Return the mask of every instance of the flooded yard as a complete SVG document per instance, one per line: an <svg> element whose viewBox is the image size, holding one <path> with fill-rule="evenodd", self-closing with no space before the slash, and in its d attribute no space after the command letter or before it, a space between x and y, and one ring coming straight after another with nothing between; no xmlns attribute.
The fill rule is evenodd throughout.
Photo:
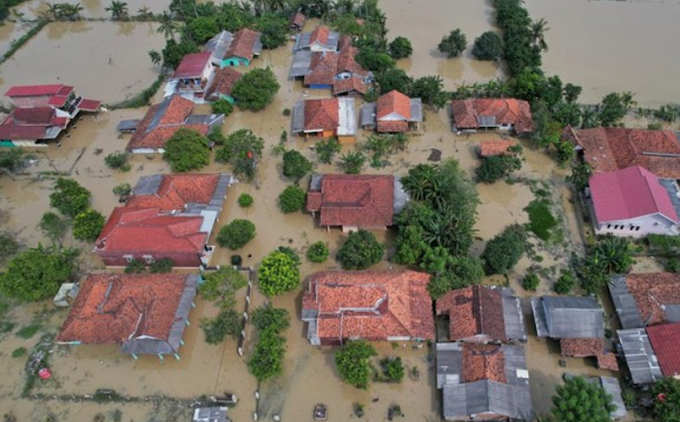
<svg viewBox="0 0 680 422"><path fill-rule="evenodd" d="M111 13L105 10L111 2L107 0L62 0L58 1L32 0L24 3L18 7L16 9L28 19L34 19L48 9L50 3L82 4L83 9L80 15L86 18L111 18ZM148 8L151 13L162 13L170 5L170 0L126 0L129 15L136 15L141 8Z"/></svg>
<svg viewBox="0 0 680 422"><path fill-rule="evenodd" d="M115 103L135 95L145 89L157 78L159 69L149 61L148 51L154 49L159 50L163 48L165 41L162 35L156 32L156 24L127 22L122 23L81 21L72 23L60 22L50 23L28 42L7 61L0 66L0 90L4 91L12 85L61 83L73 85L79 94L87 98L99 99L106 103Z"/></svg>

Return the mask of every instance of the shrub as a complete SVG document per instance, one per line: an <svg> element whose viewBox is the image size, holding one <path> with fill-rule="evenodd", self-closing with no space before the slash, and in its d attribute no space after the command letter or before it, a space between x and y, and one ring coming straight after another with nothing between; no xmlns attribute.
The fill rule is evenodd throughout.
<svg viewBox="0 0 680 422"><path fill-rule="evenodd" d="M562 270L562 274L561 275L555 284L554 287L555 292L559 294L568 294L575 287L576 283L576 279L572 273L566 270Z"/></svg>
<svg viewBox="0 0 680 422"><path fill-rule="evenodd" d="M0 291L7 296L26 301L37 301L53 297L57 292L61 284L70 280L76 267L75 262L77 251L69 249L65 250L46 249L39 245L38 247L24 251L12 258L6 266L5 272L0 274Z"/></svg>
<svg viewBox="0 0 680 422"><path fill-rule="evenodd" d="M494 183L499 180L509 176L515 171L520 170L522 166L522 161L519 157L512 155L497 155L484 158L480 166L477 168L476 173L477 180L484 183Z"/></svg>
<svg viewBox="0 0 680 422"><path fill-rule="evenodd" d="M268 296L275 296L296 289L300 283L300 276L299 265L289 254L279 251L274 251L265 258L258 269L258 281L260 290Z"/></svg>
<svg viewBox="0 0 680 422"><path fill-rule="evenodd" d="M335 355L335 363L342 378L346 382L358 388L367 389L371 373L373 368L370 362L370 358L377 355L377 353L372 345L362 340L346 342L342 347L336 350Z"/></svg>
<svg viewBox="0 0 680 422"><path fill-rule="evenodd" d="M285 309L275 308L270 305L266 305L253 310L251 317L251 322L258 330L262 331L271 329L278 333L287 330L290 326L290 313Z"/></svg>
<svg viewBox="0 0 680 422"><path fill-rule="evenodd" d="M361 171L366 161L366 156L360 152L356 151L351 151L341 156L339 165L343 170L346 174L359 174Z"/></svg>
<svg viewBox="0 0 680 422"><path fill-rule="evenodd" d="M175 264L171 258L163 258L153 262L149 265L149 269L150 273L160 274L161 273L170 273Z"/></svg>
<svg viewBox="0 0 680 422"><path fill-rule="evenodd" d="M402 361L400 357L394 358L385 358L380 361L381 366L383 371L383 375L384 379L388 382L397 383L401 382L405 374L405 370Z"/></svg>
<svg viewBox="0 0 680 422"><path fill-rule="evenodd" d="M265 330L259 334L259 339L248 362L248 368L252 375L259 381L263 381L280 375L283 371L283 360L285 353L285 348L286 340L273 330Z"/></svg>
<svg viewBox="0 0 680 422"><path fill-rule="evenodd" d="M389 45L389 52L392 58L396 60L409 57L412 54L413 50L410 40L404 37L396 37Z"/></svg>
<svg viewBox="0 0 680 422"><path fill-rule="evenodd" d="M110 168L115 169L119 169L123 171L129 171L130 167L128 163L128 154L124 152L114 153L107 155L104 159L105 164Z"/></svg>
<svg viewBox="0 0 680 422"><path fill-rule="evenodd" d="M278 197L280 207L283 213L292 213L301 210L304 206L306 202L306 192L301 188L297 186L288 186Z"/></svg>
<svg viewBox="0 0 680 422"><path fill-rule="evenodd" d="M233 104L225 99L221 98L211 103L211 107L213 114L222 114L226 116L230 115L234 108Z"/></svg>
<svg viewBox="0 0 680 422"><path fill-rule="evenodd" d="M240 207L246 208L251 206L254 202L254 200L252 196L246 193L242 193L239 197L238 199L238 203Z"/></svg>
<svg viewBox="0 0 680 422"><path fill-rule="evenodd" d="M202 274L204 281L199 285L198 290L199 295L204 299L209 301L220 300L223 308L227 309L235 307L235 292L247 285L247 280L239 271L229 267L223 267L216 271Z"/></svg>
<svg viewBox="0 0 680 422"><path fill-rule="evenodd" d="M679 257L669 257L666 261L664 265L664 267L665 271L670 272L676 273L680 272L680 259L677 258Z"/></svg>
<svg viewBox="0 0 680 422"><path fill-rule="evenodd" d="M27 352L26 348L22 347L20 347L15 349L14 349L11 354L12 358L17 358L25 356Z"/></svg>
<svg viewBox="0 0 680 422"><path fill-rule="evenodd" d="M223 147L217 150L214 161L230 164L233 168L234 175L245 178L246 180L251 181L256 177L256 162L261 156L264 145L264 139L255 135L250 129L240 129L227 136Z"/></svg>
<svg viewBox="0 0 680 422"><path fill-rule="evenodd" d="M235 255L231 255L230 260L230 264L234 266L240 266L242 263L242 258L240 255L236 254Z"/></svg>
<svg viewBox="0 0 680 422"><path fill-rule="evenodd" d="M7 234L0 233L0 264L4 263L7 259L14 255L19 250L19 246L16 240L11 236Z"/></svg>
<svg viewBox="0 0 680 422"><path fill-rule="evenodd" d="M286 150L283 155L283 175L297 182L312 170L312 163L299 152L295 150Z"/></svg>
<svg viewBox="0 0 680 422"><path fill-rule="evenodd" d="M74 221L73 228L73 235L75 239L92 242L96 240L104 227L105 219L103 215L97 211L90 208L77 215Z"/></svg>
<svg viewBox="0 0 680 422"><path fill-rule="evenodd" d="M323 242L319 241L312 244L307 251L306 255L308 259L312 262L319 263L325 262L329 255L329 250L327 246Z"/></svg>
<svg viewBox="0 0 680 422"><path fill-rule="evenodd" d="M17 336L23 339L28 339L32 337L40 330L41 326L38 324L33 324L23 327L16 332Z"/></svg>
<svg viewBox="0 0 680 422"><path fill-rule="evenodd" d="M238 339L240 335L242 327L241 320L241 315L233 309L221 311L216 318L208 319L202 319L200 322L202 330L203 328L206 343L213 345L217 345L224 341L227 335L232 337Z"/></svg>
<svg viewBox="0 0 680 422"><path fill-rule="evenodd" d="M144 272L146 268L144 263L142 261L135 259L131 259L133 260L129 261L124 270L125 274L131 274L140 273Z"/></svg>
<svg viewBox="0 0 680 422"><path fill-rule="evenodd" d="M123 196L129 195L131 193L132 189L130 184L128 183L121 183L113 188L112 191L114 195Z"/></svg>
<svg viewBox="0 0 680 422"><path fill-rule="evenodd" d="M525 251L526 235L521 226L513 225L507 228L500 234L495 237L488 242L482 255L482 259L486 262L486 270L488 275L495 274L505 274L513 268L521 258Z"/></svg>
<svg viewBox="0 0 680 422"><path fill-rule="evenodd" d="M550 211L549 202L546 200L533 200L525 209L529 215L529 230L535 234L540 239L546 241L550 239L551 235L551 230L557 225L557 221Z"/></svg>
<svg viewBox="0 0 680 422"><path fill-rule="evenodd" d="M472 55L478 60L491 61L499 60L502 55L502 40L494 31L487 31L475 40L472 51Z"/></svg>
<svg viewBox="0 0 680 422"><path fill-rule="evenodd" d="M322 163L331 164L333 158L341 149L341 145L337 138L331 138L325 141L320 141L315 144L315 150L319 160Z"/></svg>
<svg viewBox="0 0 680 422"><path fill-rule="evenodd" d="M91 195L90 191L83 187L73 179L60 178L57 179L54 192L50 194L50 206L56 209L65 216L72 218L85 211L89 206Z"/></svg>
<svg viewBox="0 0 680 422"><path fill-rule="evenodd" d="M256 236L256 228L254 224L248 220L242 219L236 219L227 225L222 227L219 232L216 239L218 244L223 247L226 247L230 249L238 249L244 246Z"/></svg>
<svg viewBox="0 0 680 422"><path fill-rule="evenodd" d="M174 133L164 146L163 158L169 162L173 172L185 172L199 169L209 164L210 152L208 148L208 139L192 129L182 128Z"/></svg>
<svg viewBox="0 0 680 422"><path fill-rule="evenodd" d="M535 291L540 283L540 279L539 278L535 273L528 273L524 278L522 282L522 285L525 290L530 291Z"/></svg>
<svg viewBox="0 0 680 422"><path fill-rule="evenodd" d="M68 226L66 221L57 214L52 212L46 212L42 217L38 226L45 236L49 238L55 245L60 244Z"/></svg>
<svg viewBox="0 0 680 422"><path fill-rule="evenodd" d="M466 36L462 33L460 29L456 29L451 31L449 35L445 36L441 41L438 46L438 50L443 53L448 55L448 57L457 57L466 49L467 45L467 40Z"/></svg>
<svg viewBox="0 0 680 422"><path fill-rule="evenodd" d="M367 268L381 260L385 251L385 246L377 241L375 237L372 233L365 230L359 230L350 233L347 240L340 248L337 253L337 259L341 264L344 269L352 269L361 270Z"/></svg>

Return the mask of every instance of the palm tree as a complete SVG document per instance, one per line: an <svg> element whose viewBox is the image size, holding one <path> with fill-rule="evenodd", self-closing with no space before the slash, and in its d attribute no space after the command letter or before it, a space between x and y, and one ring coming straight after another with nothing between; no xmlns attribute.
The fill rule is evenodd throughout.
<svg viewBox="0 0 680 422"><path fill-rule="evenodd" d="M149 56L151 60L154 65L159 65L161 62L162 58L159 52L155 50L150 50L148 53Z"/></svg>
<svg viewBox="0 0 680 422"><path fill-rule="evenodd" d="M430 165L424 164L420 164L409 171L408 175L402 178L401 182L404 188L414 201L422 201L426 199L429 194L433 189L433 184L437 177L437 169Z"/></svg>
<svg viewBox="0 0 680 422"><path fill-rule="evenodd" d="M582 106L581 111L581 128L583 129L597 127L597 121L598 115L597 111L594 107L588 106Z"/></svg>
<svg viewBox="0 0 680 422"><path fill-rule="evenodd" d="M61 17L67 20L74 21L81 19L80 13L85 9L80 2L74 5L63 3L65 4L58 4L60 11Z"/></svg>
<svg viewBox="0 0 680 422"><path fill-rule="evenodd" d="M122 1L117 1L113 0L109 6L105 8L105 11L111 12L112 16L112 20L123 20L128 18L129 16L127 3Z"/></svg>
<svg viewBox="0 0 680 422"><path fill-rule="evenodd" d="M177 28L176 23L173 19L171 15L165 10L160 17L159 21L159 25L157 29L157 33L162 33L167 40L174 37L175 32Z"/></svg>
<svg viewBox="0 0 680 422"><path fill-rule="evenodd" d="M138 10L137 15L138 19L145 21L147 21L153 18L153 14L147 6L144 6Z"/></svg>
<svg viewBox="0 0 680 422"><path fill-rule="evenodd" d="M58 4L48 3L48 6L44 13L47 18L51 20L57 20L61 18L61 4Z"/></svg>
<svg viewBox="0 0 680 422"><path fill-rule="evenodd" d="M548 46L545 40L545 32L549 30L547 25L547 21L543 18L531 23L531 41L533 45L537 45L542 51L548 51Z"/></svg>

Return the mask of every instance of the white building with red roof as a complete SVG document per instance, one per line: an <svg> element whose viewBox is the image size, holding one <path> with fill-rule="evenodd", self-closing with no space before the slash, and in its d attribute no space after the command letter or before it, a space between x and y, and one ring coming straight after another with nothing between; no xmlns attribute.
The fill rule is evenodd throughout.
<svg viewBox="0 0 680 422"><path fill-rule="evenodd" d="M186 54L175 70L171 78L166 86L165 93L166 97L176 93L189 100L199 103L203 102L205 92L212 82L215 73L215 67L211 61L211 52L206 52Z"/></svg>
<svg viewBox="0 0 680 422"><path fill-rule="evenodd" d="M651 233L655 234L676 235L680 232L679 227L680 191L675 180L667 179L660 179L647 170L639 166L633 166L624 169L611 172L594 174L590 179L588 193L590 197L589 204L595 231L598 235L609 233L619 236L643 237Z"/></svg>
<svg viewBox="0 0 680 422"><path fill-rule="evenodd" d="M385 133L394 133L420 130L420 126L423 119L422 102L421 98L410 98L396 90L393 90L378 97L377 103L367 103L362 106L360 114L360 118L361 126L365 129L377 129L378 132Z"/></svg>

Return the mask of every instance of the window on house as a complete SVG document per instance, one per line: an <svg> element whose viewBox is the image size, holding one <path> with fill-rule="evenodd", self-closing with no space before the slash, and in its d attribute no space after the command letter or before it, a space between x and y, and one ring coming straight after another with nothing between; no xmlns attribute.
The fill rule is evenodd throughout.
<svg viewBox="0 0 680 422"><path fill-rule="evenodd" d="M126 261L126 262L130 263L131 262L134 260L134 256L132 255L123 255L123 257Z"/></svg>
<svg viewBox="0 0 680 422"><path fill-rule="evenodd" d="M149 255L144 255L143 257L147 264L151 264L151 263L155 262L155 260L153 256Z"/></svg>
<svg viewBox="0 0 680 422"><path fill-rule="evenodd" d="M610 229L611 228L611 224L608 224L607 227L607 229Z"/></svg>

